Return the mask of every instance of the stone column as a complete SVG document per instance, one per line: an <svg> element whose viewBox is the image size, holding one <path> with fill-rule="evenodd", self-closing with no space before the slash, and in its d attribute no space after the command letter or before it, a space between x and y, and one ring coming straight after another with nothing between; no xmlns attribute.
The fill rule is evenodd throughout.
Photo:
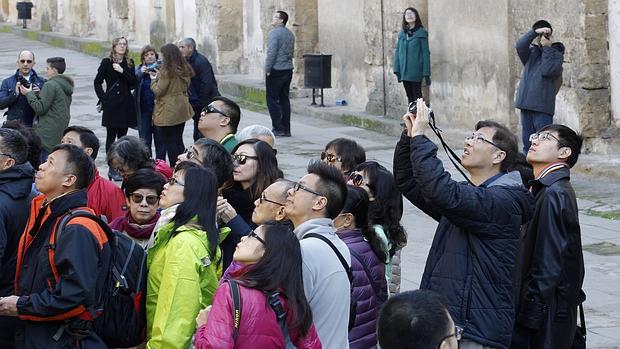
<svg viewBox="0 0 620 349"><path fill-rule="evenodd" d="M609 58L610 64L611 94L612 125L620 129L620 0L609 0L608 8L609 22Z"/></svg>

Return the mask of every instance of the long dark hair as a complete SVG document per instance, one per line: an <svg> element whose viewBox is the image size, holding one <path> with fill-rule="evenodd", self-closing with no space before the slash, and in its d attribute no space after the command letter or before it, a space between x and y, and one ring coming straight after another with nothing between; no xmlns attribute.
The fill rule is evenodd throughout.
<svg viewBox="0 0 620 349"><path fill-rule="evenodd" d="M260 140L252 138L239 143L234 148L231 153L234 154L240 146L247 144L251 144L256 154L257 158L256 176L248 191L254 201L259 198L264 190L278 179L282 177L282 172L279 170L276 156L269 144Z"/></svg>
<svg viewBox="0 0 620 349"><path fill-rule="evenodd" d="M367 193L363 188L349 185L347 195L347 199L341 213L351 213L354 217L355 225L370 244L373 251L382 262L386 262L387 258L385 249L386 247L378 236L373 228L369 224L368 211L369 201L369 197Z"/></svg>
<svg viewBox="0 0 620 349"><path fill-rule="evenodd" d="M403 212L403 208L402 195L397 187L392 173L375 161L367 161L357 166L355 170L365 172L369 187L374 197L375 202L372 210L369 211L369 220L372 225L377 224L382 226L388 238L392 243L392 247L389 252L391 256L399 249L405 246L407 242L407 235L403 227L400 223Z"/></svg>
<svg viewBox="0 0 620 349"><path fill-rule="evenodd" d="M409 28L409 24L406 22L405 17L405 13L409 10L415 13L416 19L414 23L414 31L418 29L419 28L424 27L419 14L417 10L416 9L412 7L408 7L403 11L402 20L402 30L406 32Z"/></svg>
<svg viewBox="0 0 620 349"><path fill-rule="evenodd" d="M172 78L177 76L182 77L194 77L194 72L192 68L187 61L182 55L180 50L175 44L168 43L161 47L160 51L162 55L163 63L161 69L161 75L166 78Z"/></svg>
<svg viewBox="0 0 620 349"><path fill-rule="evenodd" d="M237 278L244 286L267 291L282 289L284 296L288 299L289 309L294 314L295 323L286 325L293 328L298 327L304 337L312 324L312 313L308 302L305 296L302 279L302 256L299 241L291 229L284 224L272 220L262 225L265 236L265 252L262 258L255 264L247 269Z"/></svg>
<svg viewBox="0 0 620 349"><path fill-rule="evenodd" d="M173 229L174 235L178 228L186 224L195 217L197 218L197 223L206 233L209 244L209 256L212 261L216 259L216 252L219 242L219 231L216 225L217 180L216 177L211 170L189 161L184 161L175 166L175 172L180 171L184 171L184 180L185 184L183 188L184 201L178 207L175 215L173 219L174 224Z"/></svg>

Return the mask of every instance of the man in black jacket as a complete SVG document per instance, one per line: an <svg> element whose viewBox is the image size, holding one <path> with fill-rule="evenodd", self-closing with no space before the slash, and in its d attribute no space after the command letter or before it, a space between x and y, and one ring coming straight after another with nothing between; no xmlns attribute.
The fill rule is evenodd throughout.
<svg viewBox="0 0 620 349"><path fill-rule="evenodd" d="M405 197L439 223L428 257L419 289L428 289L442 294L454 322L464 330L459 348L485 348L489 347L505 349L509 348L514 323L513 276L518 250L521 225L531 218L533 207L533 196L524 188L518 172L509 172L518 152L516 136L502 125L491 121L481 121L476 126L476 131L466 139L461 163L470 174L473 185L453 180L437 157L437 146L423 134L428 128L429 110L420 98L417 103L417 116L409 113L404 116L407 132L403 134L396 148L393 163L396 182Z"/></svg>
<svg viewBox="0 0 620 349"><path fill-rule="evenodd" d="M531 188L536 201L533 219L524 226L523 244L521 250L521 284L515 330L513 337L513 348L570 348L573 340L576 327L577 306L581 302L580 293L584 278L584 265L577 205L575 193L570 183L570 169L577 161L582 145L582 138L567 126L554 124L547 126L530 137L532 143L527 155L528 162L533 166L535 177Z"/></svg>
<svg viewBox="0 0 620 349"><path fill-rule="evenodd" d="M31 187L34 174L34 169L27 160L28 148L26 139L16 130L0 128L0 298L14 294L14 282L18 242L26 224L28 216L30 203L35 194ZM14 348L15 318L0 316L0 349Z"/></svg>
<svg viewBox="0 0 620 349"><path fill-rule="evenodd" d="M217 84L212 67L208 59L203 55L196 51L196 41L192 38L188 37L180 40L177 45L188 62L194 70L194 76L192 77L189 89L189 100L194 112L193 121L194 119L194 129L193 138L194 142L203 136L198 129L198 123L203 108L213 101L213 98L220 95L218 89Z"/></svg>
<svg viewBox="0 0 620 349"><path fill-rule="evenodd" d="M36 187L42 194L32 200L29 219L20 241L17 256L15 284L15 295L0 298L0 316L18 316L20 321L15 332L15 349L50 349L74 347L100 349L107 348L92 330L92 321L107 273L104 266L110 257L110 251L105 234L94 221L82 217L71 219L60 237L51 241L51 235L57 233L55 222L70 210L78 208L85 209L87 202L85 189L92 179L94 166L89 156L75 145L61 144L53 149L46 162L41 165L35 176Z"/></svg>

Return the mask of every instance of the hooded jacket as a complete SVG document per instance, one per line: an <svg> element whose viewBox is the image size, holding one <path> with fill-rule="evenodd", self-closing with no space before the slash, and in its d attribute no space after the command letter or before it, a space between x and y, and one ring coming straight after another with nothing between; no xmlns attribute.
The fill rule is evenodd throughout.
<svg viewBox="0 0 620 349"><path fill-rule="evenodd" d="M0 89L0 109L9 108L5 114L7 116L7 120L20 120L26 127L31 127L32 125L35 114L28 102L26 97L15 90L17 79L20 74L19 68L13 75L3 80ZM41 89L46 81L43 78L39 77L34 69L32 69L29 81L35 84Z"/></svg>
<svg viewBox="0 0 620 349"><path fill-rule="evenodd" d="M188 88L190 83L190 76L177 76L171 77L159 76L157 79L151 80L151 88L155 97L155 102L153 114L153 124L156 126L173 126L183 123L191 118L195 114L189 102Z"/></svg>
<svg viewBox="0 0 620 349"><path fill-rule="evenodd" d="M519 246L520 226L532 218L534 200L532 195L524 188L519 173L515 172L493 176L481 185L475 186L454 181L436 156L437 146L424 136L409 137L404 133L396 147L394 158L394 174L398 187L409 201L439 222L429 253L419 289L433 290L443 295L448 309L456 325L464 328L463 337L486 346L507 349L510 344L515 315L513 278Z"/></svg>
<svg viewBox="0 0 620 349"><path fill-rule="evenodd" d="M74 84L73 80L69 77L61 74L58 74L49 79L38 94L34 92L30 92L26 94L27 99L29 104L35 112L36 116L33 124L33 128L37 135L41 138L42 146L46 151L50 152L53 147L60 143L64 129L68 127L70 120L70 108Z"/></svg>
<svg viewBox="0 0 620 349"><path fill-rule="evenodd" d="M110 181L100 176L98 169L95 166L94 176L93 180L89 185L87 189L88 203L88 207L94 210L96 215L101 216L106 216L107 222L111 222L117 218L124 216L125 212L123 208L126 204L125 196L120 188Z"/></svg>

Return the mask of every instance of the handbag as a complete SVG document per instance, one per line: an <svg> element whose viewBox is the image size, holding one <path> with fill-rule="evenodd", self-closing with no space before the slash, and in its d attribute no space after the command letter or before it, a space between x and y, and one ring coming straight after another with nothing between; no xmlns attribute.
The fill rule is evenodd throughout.
<svg viewBox="0 0 620 349"><path fill-rule="evenodd" d="M105 97L107 97L112 90L117 86L120 80L117 80L104 94ZM96 105L96 109L98 113L102 112L103 108L103 104L101 100L98 100L98 101Z"/></svg>
<svg viewBox="0 0 620 349"><path fill-rule="evenodd" d="M576 331L575 331L573 343L571 349L586 349L586 337L587 335L584 311L583 306L583 302L586 298L585 294L582 289L580 292L580 302L578 306L579 310L580 320L580 325L576 327Z"/></svg>

